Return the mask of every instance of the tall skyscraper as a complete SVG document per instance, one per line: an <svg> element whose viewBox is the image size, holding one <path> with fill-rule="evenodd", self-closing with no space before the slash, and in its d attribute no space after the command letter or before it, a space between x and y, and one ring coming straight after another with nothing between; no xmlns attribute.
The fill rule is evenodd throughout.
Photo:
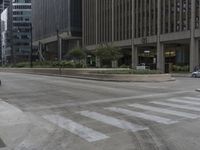
<svg viewBox="0 0 200 150"><path fill-rule="evenodd" d="M11 0L0 0L0 14L7 8L8 8L11 3ZM0 57L1 59L2 58L2 48L1 50L2 46L1 46L0 47ZM0 45L1 45L1 34L0 35ZM0 32L1 30L1 25L0 27ZM1 61L3 60L0 59ZM1 64L3 63L0 63L0 65Z"/></svg>
<svg viewBox="0 0 200 150"><path fill-rule="evenodd" d="M2 22L2 34L1 32L2 38L2 48L3 55L7 55L1 57L4 58L4 63L15 63L24 61L28 61L30 59L31 39L31 29L32 31L31 22L31 0L13 0L10 4L10 6L3 12L1 16ZM4 5L6 6L8 3L7 4L5 0Z"/></svg>
<svg viewBox="0 0 200 150"><path fill-rule="evenodd" d="M11 40L11 24L12 26L11 18L11 14L10 7L7 7L1 14L1 51L2 55L1 58L2 64L6 64L12 61L13 56L12 54L11 43L12 45Z"/></svg>
<svg viewBox="0 0 200 150"><path fill-rule="evenodd" d="M15 62L26 61L30 59L30 55L31 31L31 0L13 0L11 8L12 13L12 40L12 47L13 51L14 59Z"/></svg>
<svg viewBox="0 0 200 150"><path fill-rule="evenodd" d="M45 56L44 56L46 60L56 60L60 59L60 57L64 58L64 57L69 50L80 45L81 44L82 28L82 19L81 21L82 15L81 16L82 11L82 7L81 6L82 0L34 0L32 4L32 9L33 31L33 37L34 45L39 45L40 53L42 50L45 54ZM59 50L60 48L62 52L58 52ZM59 47L58 44L58 38L59 40Z"/></svg>

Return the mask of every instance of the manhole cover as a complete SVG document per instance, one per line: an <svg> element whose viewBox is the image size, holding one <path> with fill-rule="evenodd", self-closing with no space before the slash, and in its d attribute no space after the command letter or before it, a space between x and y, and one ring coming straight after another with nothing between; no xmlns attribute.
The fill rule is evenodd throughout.
<svg viewBox="0 0 200 150"><path fill-rule="evenodd" d="M2 148L6 146L0 137L0 148Z"/></svg>

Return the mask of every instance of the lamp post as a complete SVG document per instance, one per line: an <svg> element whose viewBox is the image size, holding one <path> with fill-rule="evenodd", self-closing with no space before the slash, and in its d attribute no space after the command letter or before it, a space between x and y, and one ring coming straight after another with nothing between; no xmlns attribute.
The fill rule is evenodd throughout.
<svg viewBox="0 0 200 150"><path fill-rule="evenodd" d="M62 46L60 43L59 29L58 26L56 30L57 35L58 49L58 54L59 68L59 72L60 76L62 73L61 68L62 54L61 48Z"/></svg>
<svg viewBox="0 0 200 150"><path fill-rule="evenodd" d="M32 57L33 50L32 37L32 22L30 25L30 32L31 36L30 39L31 37L30 42L30 68L34 67L33 66L33 57L32 59L33 55Z"/></svg>

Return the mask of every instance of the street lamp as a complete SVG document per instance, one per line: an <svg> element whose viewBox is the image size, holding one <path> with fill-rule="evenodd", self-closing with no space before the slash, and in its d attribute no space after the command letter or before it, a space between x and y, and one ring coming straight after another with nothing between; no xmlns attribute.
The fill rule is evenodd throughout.
<svg viewBox="0 0 200 150"><path fill-rule="evenodd" d="M30 32L31 36L30 39L31 37L30 42L30 68L34 67L33 66L33 57L32 59L33 55L32 57L33 50L32 37L32 22L30 25Z"/></svg>
<svg viewBox="0 0 200 150"><path fill-rule="evenodd" d="M58 49L58 54L59 68L59 74L61 75L62 74L61 69L62 53L61 48L62 44L61 46L60 41L59 30L58 26L56 30L57 35Z"/></svg>

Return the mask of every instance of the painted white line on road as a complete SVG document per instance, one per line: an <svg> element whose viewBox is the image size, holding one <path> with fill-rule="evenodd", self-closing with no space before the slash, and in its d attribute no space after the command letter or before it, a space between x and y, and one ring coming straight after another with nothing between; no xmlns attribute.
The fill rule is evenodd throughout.
<svg viewBox="0 0 200 150"><path fill-rule="evenodd" d="M176 92L165 93L153 94L144 95L134 96L125 97L113 98L104 99L94 100L90 100L85 102L67 103L59 104L55 105L45 106L29 107L23 109L26 110L34 110L49 109L65 107L78 106L84 105L99 104L103 103L118 102L128 100L140 99L141 98L162 97L170 96L174 94L180 94L184 93L184 94L188 92L192 92L190 91L180 91Z"/></svg>
<svg viewBox="0 0 200 150"><path fill-rule="evenodd" d="M200 101L200 98L192 97L183 97L184 99L193 100Z"/></svg>
<svg viewBox="0 0 200 150"><path fill-rule="evenodd" d="M84 116L89 118L94 119L96 120L104 123L110 125L123 129L127 130L131 130L132 132L136 132L142 130L146 130L149 128L145 127L135 124L122 120L109 116L104 115L96 112L84 111L80 111L82 112L77 112Z"/></svg>
<svg viewBox="0 0 200 150"><path fill-rule="evenodd" d="M187 104L198 105L200 105L200 102L195 101L191 101L190 99L190 101L177 99L173 98L174 99L169 99L166 101L175 102Z"/></svg>
<svg viewBox="0 0 200 150"><path fill-rule="evenodd" d="M162 102L153 101L155 102L149 102L151 103L159 105L167 106L175 108L185 109L190 110L196 111L200 111L200 108L195 107L187 105L182 105L170 103Z"/></svg>
<svg viewBox="0 0 200 150"><path fill-rule="evenodd" d="M140 118L147 120L152 121L163 124L167 124L167 125L176 123L179 121L173 121L170 119L166 118L153 115L149 114L141 113L142 112L137 112L121 108L111 107L107 108L104 109L108 110L119 113L130 116Z"/></svg>
<svg viewBox="0 0 200 150"><path fill-rule="evenodd" d="M127 106L138 108L145 110L157 112L165 114L167 114L183 117L193 119L197 118L200 116L193 114L184 112L172 110L161 108L150 106L138 104L131 104Z"/></svg>
<svg viewBox="0 0 200 150"><path fill-rule="evenodd" d="M101 133L89 128L75 122L71 120L58 115L47 115L42 117L49 121L64 129L65 129L74 134L77 135L82 138L89 142L93 142L98 141L109 138L109 137L104 134Z"/></svg>

